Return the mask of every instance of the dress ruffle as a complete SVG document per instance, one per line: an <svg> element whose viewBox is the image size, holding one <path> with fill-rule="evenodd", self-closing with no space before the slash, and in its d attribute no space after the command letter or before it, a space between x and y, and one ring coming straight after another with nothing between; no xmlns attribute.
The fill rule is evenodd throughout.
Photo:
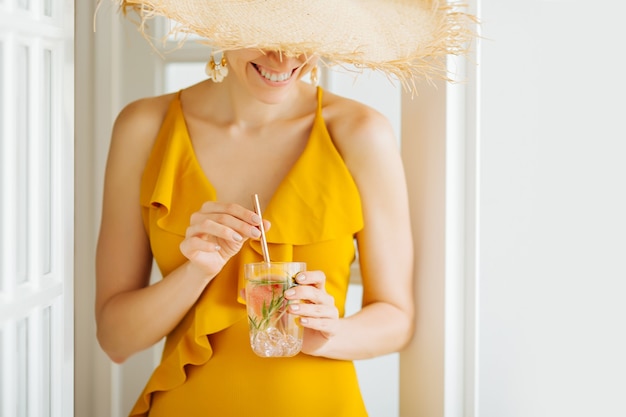
<svg viewBox="0 0 626 417"><path fill-rule="evenodd" d="M272 261L293 261L295 249L336 239L351 239L363 226L360 199L357 187L328 134L319 110L311 136L305 149L277 190L262 215L273 224L266 234ZM203 173L194 153L177 95L171 105L144 172L141 190L141 202L155 258L164 277L187 260L179 251L163 250L163 245L153 244L163 239L174 240L169 247L182 241L192 213L198 210L204 202L218 199L215 190ZM150 408L152 392L171 390L183 384L187 378L185 366L206 364L214 353L207 337L229 327L246 316L241 290L244 286L243 265L250 262L259 262L263 260L259 241L247 241L238 255L231 259L207 287L201 296L179 324L167 337L160 365L154 371L130 416L146 416Z"/></svg>

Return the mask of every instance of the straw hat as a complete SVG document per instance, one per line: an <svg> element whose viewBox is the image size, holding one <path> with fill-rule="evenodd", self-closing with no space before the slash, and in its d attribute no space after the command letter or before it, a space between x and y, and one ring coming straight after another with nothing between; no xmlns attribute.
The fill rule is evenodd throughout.
<svg viewBox="0 0 626 417"><path fill-rule="evenodd" d="M319 55L327 65L352 64L358 68L368 68L382 71L398 79L413 90L415 79L448 78L445 68L445 56L464 54L473 35L473 17L463 12L458 4L435 0L117 0L125 13L129 8L138 13L141 19L140 29L145 35L144 25L147 20L156 16L163 16L177 22L172 32L200 35L213 48L220 50L251 48L280 51L288 55Z"/></svg>

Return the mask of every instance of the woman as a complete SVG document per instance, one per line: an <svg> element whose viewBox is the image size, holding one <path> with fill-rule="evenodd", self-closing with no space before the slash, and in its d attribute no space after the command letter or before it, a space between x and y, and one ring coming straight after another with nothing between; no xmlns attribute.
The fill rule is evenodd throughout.
<svg viewBox="0 0 626 417"><path fill-rule="evenodd" d="M399 351L411 340L414 313L412 282L413 250L404 170L392 129L385 117L367 106L330 93L300 80L317 65L318 56L275 49L238 48L225 51L223 61L210 61L209 79L173 94L139 100L126 106L115 121L106 171L102 220L98 245L96 313L99 342L106 353L117 363L167 337L162 359L130 415L134 416L366 416L352 361ZM298 285L284 297L301 301L296 313L305 330L302 352L293 358L269 359L256 357L249 347L245 306L241 297L243 264L263 260L258 241L263 220L272 260L307 262L308 270L298 275ZM350 266L355 257L356 241L363 284L362 310L349 317L343 316ZM164 278L150 286L149 277L154 258ZM257 217L250 201L258 193L265 219Z"/></svg>

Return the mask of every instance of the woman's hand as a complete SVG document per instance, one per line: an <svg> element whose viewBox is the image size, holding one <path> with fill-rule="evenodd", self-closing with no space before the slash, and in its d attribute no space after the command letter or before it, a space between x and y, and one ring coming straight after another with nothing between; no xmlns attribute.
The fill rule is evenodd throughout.
<svg viewBox="0 0 626 417"><path fill-rule="evenodd" d="M289 307L291 313L300 317L300 322L304 328L304 335L302 352L307 354L316 355L337 332L339 325L339 314L333 298L325 289L326 275L321 271L306 271L300 273L295 277L298 285L285 291L285 298L292 301L299 300L299 303L292 303Z"/></svg>
<svg viewBox="0 0 626 417"><path fill-rule="evenodd" d="M259 228L261 220L257 214L250 210L245 208L238 204L210 201L203 204L200 210L192 214L185 238L180 245L181 252L202 275L211 279L222 269L226 262L242 248L244 242L249 238L260 238ZM270 225L268 221L264 221L265 230L269 229Z"/></svg>

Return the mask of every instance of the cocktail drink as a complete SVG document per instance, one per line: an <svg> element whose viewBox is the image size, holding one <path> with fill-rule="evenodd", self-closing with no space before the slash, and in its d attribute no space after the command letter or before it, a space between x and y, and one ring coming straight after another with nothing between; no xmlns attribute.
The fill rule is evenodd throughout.
<svg viewBox="0 0 626 417"><path fill-rule="evenodd" d="M284 292L288 289L296 285L295 278L297 273L306 270L306 264L302 262L262 262L244 265L246 281L246 300L249 328L250 342L252 349L259 357L288 357L296 355L301 349L302 343L303 329L299 322L298 316L291 314L288 306L295 301L285 299Z"/></svg>

